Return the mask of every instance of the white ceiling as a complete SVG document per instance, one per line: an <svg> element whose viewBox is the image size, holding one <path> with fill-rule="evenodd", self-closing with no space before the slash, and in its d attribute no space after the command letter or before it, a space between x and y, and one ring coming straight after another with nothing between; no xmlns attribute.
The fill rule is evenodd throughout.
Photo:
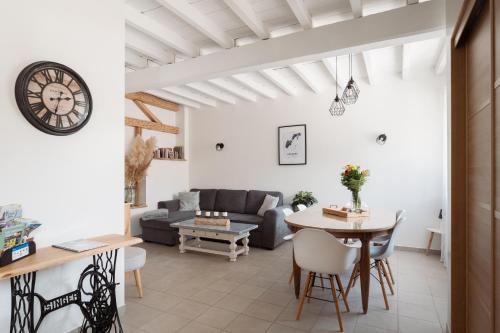
<svg viewBox="0 0 500 333"><path fill-rule="evenodd" d="M402 73L403 61L408 69L405 79L411 78L411 73L434 70L444 42L440 39L432 39L399 46L372 50L363 53L371 59L371 74L378 78L388 74ZM224 88L212 82L202 82L211 88L203 92L190 86L168 87L168 95L172 100L177 96L179 101L187 100L204 105L211 105L244 98L235 93L235 89L245 91L260 98L272 98L286 93L278 84L258 73L249 73L226 79ZM126 4L132 9L177 34L188 43L193 44L199 51L200 56L211 53L224 51L224 48L203 33L161 4L161 0L126 0ZM150 34L137 30L127 23L126 32L126 66L128 70L139 70L147 67L171 63L174 58L177 63L191 57L170 47ZM341 21L355 19L351 2L361 1L363 17L408 5L406 0L303 0L305 14L310 16L313 28ZM184 1L195 11L201 13L208 22L213 23L233 40L235 46L257 42L261 40L256 35L223 0L174 0L180 2ZM304 29L289 3L301 0L238 0L247 2L258 21L262 22L272 38L299 31ZM319 92L326 87L335 85L335 80L322 61L298 65L273 70L281 75L280 79L297 91L311 90ZM370 82L363 55L357 53L353 58L353 77ZM338 58L339 75L346 82L348 75L348 55ZM149 48L154 48L156 52L145 52L143 48L133 46L139 40ZM228 85L234 89L226 89Z"/></svg>

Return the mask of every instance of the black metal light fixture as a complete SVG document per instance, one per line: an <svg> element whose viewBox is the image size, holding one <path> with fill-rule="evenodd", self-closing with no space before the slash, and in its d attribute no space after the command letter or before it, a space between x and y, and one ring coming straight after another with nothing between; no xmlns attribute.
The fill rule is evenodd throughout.
<svg viewBox="0 0 500 333"><path fill-rule="evenodd" d="M336 84L336 96L332 102L329 111L332 116L342 116L345 111L345 107L343 101L339 98L338 93L338 84ZM336 71L335 69L336 78L336 82L338 82L337 79L338 74L337 57L335 59L335 63Z"/></svg>
<svg viewBox="0 0 500 333"><path fill-rule="evenodd" d="M350 78L344 91L342 96L342 100L346 105L355 104L359 96L360 90L357 84L353 79L352 72L352 54L349 54L349 74Z"/></svg>
<svg viewBox="0 0 500 333"><path fill-rule="evenodd" d="M381 134L376 138L376 142L380 145L384 145L386 143L387 139L387 135L385 134Z"/></svg>
<svg viewBox="0 0 500 333"><path fill-rule="evenodd" d="M216 146L215 145L217 151L221 151L224 147L224 144L222 143L217 143Z"/></svg>

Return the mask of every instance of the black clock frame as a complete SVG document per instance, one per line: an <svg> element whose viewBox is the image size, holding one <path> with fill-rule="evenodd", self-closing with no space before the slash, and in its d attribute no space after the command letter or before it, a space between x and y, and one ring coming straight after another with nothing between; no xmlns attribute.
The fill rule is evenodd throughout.
<svg viewBox="0 0 500 333"><path fill-rule="evenodd" d="M60 63L47 61L38 61L27 66L21 71L17 78L15 86L15 96L17 104L21 112L28 122L40 131L51 135L62 136L74 134L85 126L90 119L92 112L92 99L90 91L87 85L80 75L70 68ZM85 119L75 127L64 129L56 129L51 126L49 127L33 114L30 103L28 101L27 91L30 80L34 74L43 69L57 69L62 70L71 75L81 88L83 94L88 105L87 115Z"/></svg>

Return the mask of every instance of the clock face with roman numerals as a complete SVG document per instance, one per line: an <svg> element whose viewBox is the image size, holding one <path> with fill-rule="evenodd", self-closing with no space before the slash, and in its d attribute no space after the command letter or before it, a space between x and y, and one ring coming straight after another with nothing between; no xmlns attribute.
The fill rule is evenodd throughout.
<svg viewBox="0 0 500 333"><path fill-rule="evenodd" d="M69 135L81 129L89 120L92 109L92 99L87 86L83 80L75 71L64 65L52 62L35 62L27 67L19 74L16 83L16 101L22 113L31 124L43 132L54 135Z"/></svg>

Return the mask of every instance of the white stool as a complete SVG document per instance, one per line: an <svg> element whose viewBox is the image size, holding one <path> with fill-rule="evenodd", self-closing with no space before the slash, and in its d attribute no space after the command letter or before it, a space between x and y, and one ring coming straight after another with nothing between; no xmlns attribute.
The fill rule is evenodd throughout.
<svg viewBox="0 0 500 333"><path fill-rule="evenodd" d="M124 251L125 255L125 273L133 272L134 274L137 289L139 297L143 298L143 291L141 278L140 271L144 266L146 261L146 250L142 248L138 247L125 247Z"/></svg>
<svg viewBox="0 0 500 333"><path fill-rule="evenodd" d="M426 255L428 255L431 248L432 243L434 235L434 234L438 234L441 235L441 230L436 228L426 228L426 230L430 232L430 234L428 244L426 251Z"/></svg>

